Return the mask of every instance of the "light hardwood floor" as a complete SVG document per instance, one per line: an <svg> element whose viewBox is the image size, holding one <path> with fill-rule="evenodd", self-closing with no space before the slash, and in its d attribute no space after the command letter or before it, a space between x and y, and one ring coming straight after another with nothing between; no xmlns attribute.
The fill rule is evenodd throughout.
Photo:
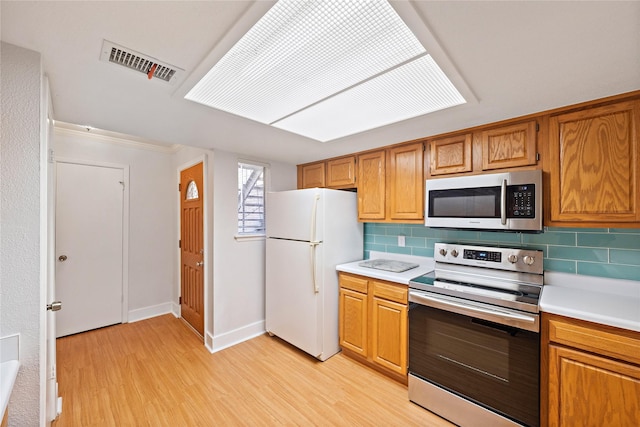
<svg viewBox="0 0 640 427"><path fill-rule="evenodd" d="M453 426L437 416L408 401L406 387L339 354L322 363L277 338L264 335L213 354L208 352L199 338L180 320L170 314L138 322L114 326L58 339L57 358L59 389L63 402L63 412L53 427L75 426L254 426L271 425L334 426Z"/></svg>

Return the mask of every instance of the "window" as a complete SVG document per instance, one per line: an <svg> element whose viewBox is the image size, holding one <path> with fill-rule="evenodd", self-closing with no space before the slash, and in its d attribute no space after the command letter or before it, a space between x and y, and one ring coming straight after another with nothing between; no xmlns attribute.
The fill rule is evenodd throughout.
<svg viewBox="0 0 640 427"><path fill-rule="evenodd" d="M186 200L197 200L199 197L199 193L198 188L196 182L192 180L192 181L189 182L186 193Z"/></svg>
<svg viewBox="0 0 640 427"><path fill-rule="evenodd" d="M240 162L238 164L238 234L243 236L250 235L263 235L265 232L265 212L264 208L265 202L264 184L265 166Z"/></svg>

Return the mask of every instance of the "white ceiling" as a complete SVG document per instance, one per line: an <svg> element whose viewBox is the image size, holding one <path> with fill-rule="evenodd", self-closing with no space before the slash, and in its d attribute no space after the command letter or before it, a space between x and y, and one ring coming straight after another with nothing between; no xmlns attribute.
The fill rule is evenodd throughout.
<svg viewBox="0 0 640 427"><path fill-rule="evenodd" d="M438 63L449 61L450 71L457 71L474 99L467 104L326 143L322 143L184 100L184 95L218 58L256 22L272 3L264 1L0 1L1 40L40 52L51 86L55 118L64 122L85 125L168 144L182 144L231 151L258 159L300 163L350 153L640 89L640 1L584 1L437 1L391 2L420 39L427 37L424 26L428 27L440 46L432 54ZM175 84L171 86L99 60L103 38L186 70Z"/></svg>

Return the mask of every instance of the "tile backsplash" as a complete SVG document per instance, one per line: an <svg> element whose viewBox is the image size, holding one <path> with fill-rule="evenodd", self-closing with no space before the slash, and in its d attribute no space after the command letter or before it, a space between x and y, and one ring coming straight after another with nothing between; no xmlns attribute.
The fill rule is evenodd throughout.
<svg viewBox="0 0 640 427"><path fill-rule="evenodd" d="M369 258L369 251L375 251L432 257L435 242L464 243L486 245L524 247L544 251L544 270L610 278L640 280L640 229L588 228L567 228L545 227L544 233L537 234L435 229L416 224L364 223L364 244L365 258ZM404 248L398 245L398 236L404 236L405 242Z"/></svg>

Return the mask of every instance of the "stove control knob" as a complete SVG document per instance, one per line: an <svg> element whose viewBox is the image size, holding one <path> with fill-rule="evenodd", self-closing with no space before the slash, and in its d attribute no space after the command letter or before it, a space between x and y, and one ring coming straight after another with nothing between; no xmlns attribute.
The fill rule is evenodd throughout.
<svg viewBox="0 0 640 427"><path fill-rule="evenodd" d="M523 261L526 265L530 265L534 264L535 260L535 258L531 256L527 255L523 257Z"/></svg>
<svg viewBox="0 0 640 427"><path fill-rule="evenodd" d="M458 256L458 251L455 249L454 248L451 252L451 254L454 258Z"/></svg>
<svg viewBox="0 0 640 427"><path fill-rule="evenodd" d="M508 261L513 264L515 264L518 260L518 256L514 254L512 254L508 256Z"/></svg>
<svg viewBox="0 0 640 427"><path fill-rule="evenodd" d="M446 256L447 252L447 250L443 248L442 247L439 251L440 255L445 256Z"/></svg>

